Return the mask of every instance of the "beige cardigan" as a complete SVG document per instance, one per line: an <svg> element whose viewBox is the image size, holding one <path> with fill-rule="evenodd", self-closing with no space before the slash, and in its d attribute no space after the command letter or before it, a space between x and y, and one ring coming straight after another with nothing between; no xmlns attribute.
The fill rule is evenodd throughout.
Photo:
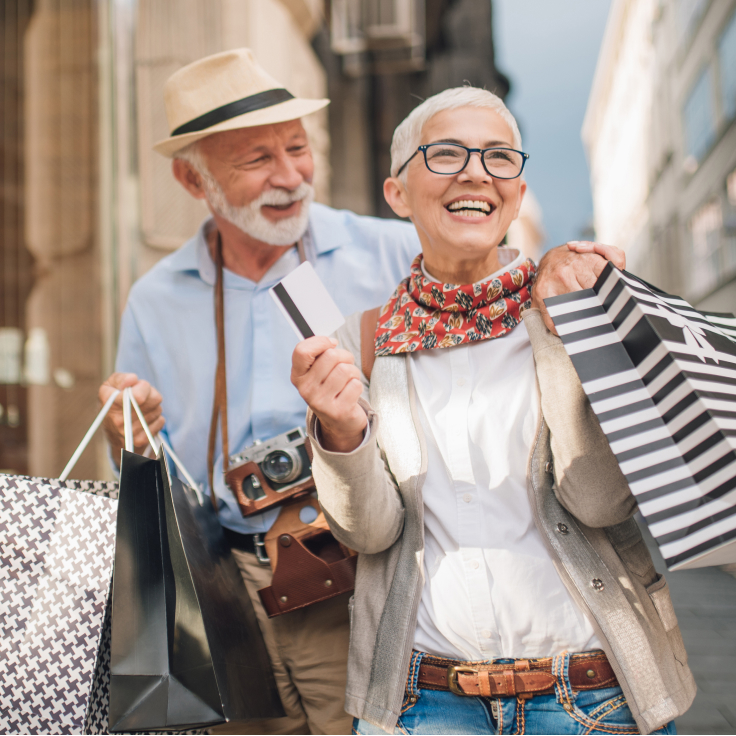
<svg viewBox="0 0 736 736"><path fill-rule="evenodd" d="M595 417L561 341L547 330L538 310L527 310L523 316L531 339L541 394L541 415L528 465L528 492L534 518L564 584L592 624L608 656L642 733L652 732L688 709L696 690L665 579L656 572L633 516L637 506ZM359 552L355 593L351 603L351 634L345 710L392 733L400 713L423 582L424 531L422 493L428 455L416 409L416 396L406 355L377 357L369 385L364 380L372 439L350 454L331 453L321 448L315 438L315 418L308 414L308 428L314 448L313 471L321 503L336 538ZM360 315L353 315L337 334L340 343L360 361Z"/></svg>

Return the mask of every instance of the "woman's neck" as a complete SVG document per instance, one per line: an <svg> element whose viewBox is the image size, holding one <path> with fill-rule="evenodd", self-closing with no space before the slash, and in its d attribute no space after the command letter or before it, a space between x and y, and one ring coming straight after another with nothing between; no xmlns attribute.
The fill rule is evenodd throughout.
<svg viewBox="0 0 736 736"><path fill-rule="evenodd" d="M426 250L423 251L423 266L430 275L442 283L453 284L471 284L481 281L502 268L498 253L498 248L493 248L493 250L482 258L454 259L444 259Z"/></svg>

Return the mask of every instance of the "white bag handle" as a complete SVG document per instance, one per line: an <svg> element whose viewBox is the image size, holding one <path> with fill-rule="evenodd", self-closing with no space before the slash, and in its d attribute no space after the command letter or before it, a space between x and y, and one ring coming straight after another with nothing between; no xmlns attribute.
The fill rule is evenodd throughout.
<svg viewBox="0 0 736 736"><path fill-rule="evenodd" d="M59 477L62 481L66 480L82 453L86 448L94 434L102 422L109 411L114 401L121 392L116 389L110 396L100 411L92 424Z"/></svg>
<svg viewBox="0 0 736 736"><path fill-rule="evenodd" d="M203 501L201 490L171 447L160 434L154 438L138 404L132 394L131 388L124 388L123 393L123 412L125 449L130 452L134 452L131 405L135 409L154 454L158 454L159 443L162 444L190 486L195 490L200 506ZM62 481L66 480L81 455L86 448L94 434L101 424L121 390L115 389L102 408L59 477Z"/></svg>
<svg viewBox="0 0 736 736"><path fill-rule="evenodd" d="M158 448L156 441L163 445L165 450L170 456L188 483L195 491L201 506L203 499L198 485L186 469L182 462L170 446L159 433L155 439L151 433L147 423L137 402L133 396L131 388L125 388L123 398L124 410L127 402L129 412L131 403L136 412L155 455L158 454ZM131 448L132 446L132 426L131 428ZM129 400L126 402L126 395Z"/></svg>

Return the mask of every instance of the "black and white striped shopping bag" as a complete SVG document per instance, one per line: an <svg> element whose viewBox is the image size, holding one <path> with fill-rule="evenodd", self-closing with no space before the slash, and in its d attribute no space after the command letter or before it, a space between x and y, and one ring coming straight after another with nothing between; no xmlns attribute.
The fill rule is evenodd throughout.
<svg viewBox="0 0 736 736"><path fill-rule="evenodd" d="M544 301L606 436L669 569L692 568L736 562L736 317L699 312L681 298L668 295L609 264L592 288Z"/></svg>

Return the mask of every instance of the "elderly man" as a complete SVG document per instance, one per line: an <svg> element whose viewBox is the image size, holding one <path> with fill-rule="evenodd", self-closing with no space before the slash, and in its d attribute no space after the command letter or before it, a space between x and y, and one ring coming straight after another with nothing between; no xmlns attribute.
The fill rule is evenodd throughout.
<svg viewBox="0 0 736 736"><path fill-rule="evenodd" d="M390 176L383 191L396 214L413 220L423 249L382 309L350 317L335 339L312 337L295 348L292 379L312 411L307 423L314 450L313 470L320 500L336 538L359 552L345 706L356 718L353 734L509 733L558 734L674 733L674 718L689 708L696 691L664 579L655 570L633 516L636 504L560 341L547 330L530 297L536 266L518 253L498 246L517 215L527 186L521 177L526 158L516 122L499 98L488 91L467 87L443 91L419 105L395 131Z"/></svg>
<svg viewBox="0 0 736 736"><path fill-rule="evenodd" d="M347 598L345 594L269 620L256 591L271 585L271 569L263 554L263 537L279 514L278 508L245 517L223 477L223 443L215 419L228 407L227 435L231 454L304 424L305 405L289 381L289 367L295 340L267 290L306 259L311 262L344 314L382 302L421 249L411 224L361 217L312 203L313 160L300 118L324 107L326 100L297 100L258 65L247 48L207 57L176 72L167 83L165 94L171 136L156 146L156 151L173 158L173 175L195 199L204 199L213 215L181 249L163 260L133 286L123 318L115 373L99 390L103 402L114 388L130 386L153 431L162 431L200 485L216 499L220 517L259 617L287 717L274 722L235 726L237 733L347 733L351 722L342 709L349 633ZM600 246L585 244L558 249L540 265L539 294L560 293L591 285L606 261L592 250L621 263L620 253ZM123 444L122 413L118 403L105 424L114 460ZM215 295L219 276L224 284L222 341L217 341ZM225 360L220 362L228 399L223 405L223 390L215 391L219 344ZM138 426L133 441L142 452L147 440Z"/></svg>

